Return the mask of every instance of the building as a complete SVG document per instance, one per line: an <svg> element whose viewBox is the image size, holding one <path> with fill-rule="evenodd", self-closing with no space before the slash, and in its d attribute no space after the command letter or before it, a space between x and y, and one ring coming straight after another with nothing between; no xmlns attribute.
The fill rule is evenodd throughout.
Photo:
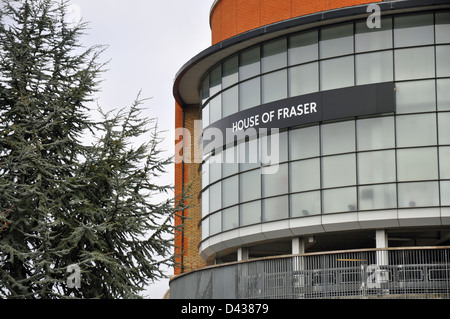
<svg viewBox="0 0 450 319"><path fill-rule="evenodd" d="M450 295L448 291L450 264L447 257L450 240L450 0L414 0L392 1L354 0L339 1L267 0L215 0L210 15L212 45L185 64L176 76L174 87L176 106L177 149L176 178L177 195L189 188L189 207L176 222L184 226L175 236L179 265L171 282L171 296L175 298L289 298L366 295L398 296L412 293Z"/></svg>

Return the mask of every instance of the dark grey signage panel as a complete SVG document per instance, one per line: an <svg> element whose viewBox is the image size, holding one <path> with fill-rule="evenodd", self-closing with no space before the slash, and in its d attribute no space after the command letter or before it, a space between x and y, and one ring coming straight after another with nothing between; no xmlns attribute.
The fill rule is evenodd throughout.
<svg viewBox="0 0 450 319"><path fill-rule="evenodd" d="M265 104L233 114L210 125L203 131L213 128L219 129L224 137L228 134L236 134L236 136L250 136L261 129L285 128L324 121L395 112L395 86L393 82L357 86L314 93L289 98ZM208 144L209 140L204 140L204 145Z"/></svg>

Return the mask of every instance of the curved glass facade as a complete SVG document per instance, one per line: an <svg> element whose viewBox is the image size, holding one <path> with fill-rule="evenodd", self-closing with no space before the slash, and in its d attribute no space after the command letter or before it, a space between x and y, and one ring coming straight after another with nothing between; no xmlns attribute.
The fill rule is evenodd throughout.
<svg viewBox="0 0 450 319"><path fill-rule="evenodd" d="M396 112L373 117L353 118L332 122L322 122L300 127L292 127L279 133L279 163L275 174L262 174L262 170L272 165L263 157L269 153L263 136L235 145L228 145L216 153L203 154L202 177L202 239L206 239L223 232L255 224L310 216L335 214L359 211L374 211L408 208L450 206L450 11L384 16L379 29L369 29L364 20L312 29L266 42L247 49L222 61L204 77L202 89L202 119L204 128L227 116L266 103L305 94L373 83L396 82Z"/></svg>

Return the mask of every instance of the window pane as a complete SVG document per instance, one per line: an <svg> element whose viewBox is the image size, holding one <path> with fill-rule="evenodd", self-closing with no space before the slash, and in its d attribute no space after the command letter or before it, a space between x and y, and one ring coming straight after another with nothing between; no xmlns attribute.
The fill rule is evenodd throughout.
<svg viewBox="0 0 450 319"><path fill-rule="evenodd" d="M229 208L222 211L223 224L222 227L223 231L225 231L239 227L239 209L238 205L233 207Z"/></svg>
<svg viewBox="0 0 450 319"><path fill-rule="evenodd" d="M318 33L317 29L312 31L306 32L296 35L290 37L290 47L288 52L289 56L289 65L293 65L302 63L318 59Z"/></svg>
<svg viewBox="0 0 450 319"><path fill-rule="evenodd" d="M246 81L239 84L240 109L241 111L261 104L260 91L260 76L251 80Z"/></svg>
<svg viewBox="0 0 450 319"><path fill-rule="evenodd" d="M379 117L377 118L365 119L357 121L357 134L358 150L369 150L387 148L391 148L395 146L394 119L393 117Z"/></svg>
<svg viewBox="0 0 450 319"><path fill-rule="evenodd" d="M450 179L450 147L440 147L439 150L440 166L440 178L443 179Z"/></svg>
<svg viewBox="0 0 450 319"><path fill-rule="evenodd" d="M222 208L221 200L222 196L221 184L219 181L218 183L211 185L209 189L210 189L209 197L210 199L210 212L213 212L218 210Z"/></svg>
<svg viewBox="0 0 450 319"><path fill-rule="evenodd" d="M323 187L336 187L341 186L352 185L356 184L356 167L355 154L347 154L349 155L334 156L326 157L322 158L322 173Z"/></svg>
<svg viewBox="0 0 450 319"><path fill-rule="evenodd" d="M319 126L311 126L313 127L308 127L289 131L289 144L290 158L291 160L311 157L318 156L320 153Z"/></svg>
<svg viewBox="0 0 450 319"><path fill-rule="evenodd" d="M326 58L334 56L349 54L353 53L353 24L344 24L342 25L337 25L329 27L325 27L320 30L321 33L320 38L320 58Z"/></svg>
<svg viewBox="0 0 450 319"><path fill-rule="evenodd" d="M322 128L322 154L325 155L340 153L351 152L355 150L355 121L347 121L345 122L341 122L323 125Z"/></svg>
<svg viewBox="0 0 450 319"><path fill-rule="evenodd" d="M435 17L436 21L435 31L436 35L436 43L450 43L450 12L446 11L448 12L440 12L436 13Z"/></svg>
<svg viewBox="0 0 450 319"><path fill-rule="evenodd" d="M210 120L210 124L211 124L221 119L221 95L219 95L210 100L209 106Z"/></svg>
<svg viewBox="0 0 450 319"><path fill-rule="evenodd" d="M344 87L353 86L354 84L354 60L353 56L349 56L340 58L321 61L320 77L321 85L321 90L327 90Z"/></svg>
<svg viewBox="0 0 450 319"><path fill-rule="evenodd" d="M435 76L435 70L434 47L421 47L419 48L405 49L395 50L394 56L395 58L395 80L402 80L426 78L430 78Z"/></svg>
<svg viewBox="0 0 450 319"><path fill-rule="evenodd" d="M263 210L264 212L263 221L270 221L275 220L284 219L289 217L289 209L288 196L278 196L280 197L275 197L263 200Z"/></svg>
<svg viewBox="0 0 450 319"><path fill-rule="evenodd" d="M238 112L239 101L238 92L238 86L233 86L227 90L222 93L223 102L222 111L223 115L221 116L225 117Z"/></svg>
<svg viewBox="0 0 450 319"><path fill-rule="evenodd" d="M439 197L438 182L420 182L418 183L402 183L398 184L398 193L399 207L415 207L434 206L439 205Z"/></svg>
<svg viewBox="0 0 450 319"><path fill-rule="evenodd" d="M427 14L419 14L402 16L398 16L394 17L394 43L395 47L399 47L421 45L433 44L434 40L433 13Z"/></svg>
<svg viewBox="0 0 450 319"><path fill-rule="evenodd" d="M219 65L210 72L209 81L210 79L210 96L212 96L217 93L221 90L221 84L222 78L221 69L221 65Z"/></svg>
<svg viewBox="0 0 450 319"><path fill-rule="evenodd" d="M272 174L262 174L263 182L263 197L278 195L283 194L288 192L288 164L279 165L277 172Z"/></svg>
<svg viewBox="0 0 450 319"><path fill-rule="evenodd" d="M209 228L211 236L221 232L222 228L222 216L221 212L220 212L213 215L209 217L210 224Z"/></svg>
<svg viewBox="0 0 450 319"><path fill-rule="evenodd" d="M290 68L289 71L289 96L297 96L313 92L319 91L319 76L318 63L314 62Z"/></svg>
<svg viewBox="0 0 450 319"><path fill-rule="evenodd" d="M240 58L239 77L241 81L250 77L260 74L260 47L259 46L252 48L245 51L240 54Z"/></svg>
<svg viewBox="0 0 450 319"><path fill-rule="evenodd" d="M446 77L450 76L450 46L437 46L436 49L436 61L437 77Z"/></svg>
<svg viewBox="0 0 450 319"><path fill-rule="evenodd" d="M257 223L261 223L261 201L255 201L253 202L248 203L241 205L240 206L240 226L244 226Z"/></svg>
<svg viewBox="0 0 450 319"><path fill-rule="evenodd" d="M263 165L277 164L288 160L288 133L289 132L285 131L280 133L267 135L265 134L261 134L259 139L260 143L261 155L261 161Z"/></svg>
<svg viewBox="0 0 450 319"><path fill-rule="evenodd" d="M216 181L222 178L221 169L222 165L221 164L222 153L220 152L221 153L216 153L215 155L210 157L209 162L209 181L211 184Z"/></svg>
<svg viewBox="0 0 450 319"><path fill-rule="evenodd" d="M443 145L445 144L449 144L450 146L450 113L439 113L438 116L439 122L438 126L439 130L439 144Z"/></svg>
<svg viewBox="0 0 450 319"><path fill-rule="evenodd" d="M237 204L239 200L239 181L238 176L233 176L222 181L223 197L223 207L231 206L232 205Z"/></svg>
<svg viewBox="0 0 450 319"><path fill-rule="evenodd" d="M287 69L274 72L262 76L262 83L263 91L262 89L263 99L262 103L266 103L286 98L287 96Z"/></svg>
<svg viewBox="0 0 450 319"><path fill-rule="evenodd" d="M359 209L364 210L378 209L395 208L397 205L396 184L384 184L382 185L375 185L359 187Z"/></svg>
<svg viewBox="0 0 450 319"><path fill-rule="evenodd" d="M202 164L202 188L203 188L209 185L209 159Z"/></svg>
<svg viewBox="0 0 450 319"><path fill-rule="evenodd" d="M208 75L203 79L202 84L202 91L201 89L202 97L202 104L204 104L209 97L210 96L209 91L209 75Z"/></svg>
<svg viewBox="0 0 450 319"><path fill-rule="evenodd" d="M287 38L282 38L266 43L262 47L263 52L262 65L262 72L266 72L285 67L287 66Z"/></svg>
<svg viewBox="0 0 450 319"><path fill-rule="evenodd" d="M354 211L357 209L356 204L357 204L356 193L356 187L351 187L349 188L343 188L327 190L323 191L323 214L329 213L350 211Z"/></svg>
<svg viewBox="0 0 450 319"><path fill-rule="evenodd" d="M224 163L222 168L224 177L237 173L239 169L237 147L232 146L234 147L229 147L224 151L224 155L223 159Z"/></svg>
<svg viewBox="0 0 450 319"><path fill-rule="evenodd" d="M424 81L420 81L402 82L396 83L396 109L397 113L411 113L429 111L436 111L435 86L435 80L426 80Z"/></svg>
<svg viewBox="0 0 450 319"><path fill-rule="evenodd" d="M450 79L438 79L437 82L437 92L438 110L450 110Z"/></svg>
<svg viewBox="0 0 450 319"><path fill-rule="evenodd" d="M387 49L392 47L392 20L389 16L388 18L381 18L381 28L368 28L366 20L356 23L355 46L356 52L373 51L378 50Z"/></svg>
<svg viewBox="0 0 450 319"><path fill-rule="evenodd" d="M419 115L398 116L396 119L397 123L397 146L400 147L420 146L427 145L435 145L437 142L436 119L436 114L421 114Z"/></svg>
<svg viewBox="0 0 450 319"><path fill-rule="evenodd" d="M450 206L450 181L442 181L440 182L441 194L441 205Z"/></svg>
<svg viewBox="0 0 450 319"><path fill-rule="evenodd" d="M237 55L235 56L230 58L225 61L224 62L222 66L222 73L223 71L222 78L222 82L223 88L226 88L233 84L238 82L238 57Z"/></svg>
<svg viewBox="0 0 450 319"><path fill-rule="evenodd" d="M384 82L391 81L393 80L393 55L392 51L385 51L381 52L378 52L356 55L356 84L359 85Z"/></svg>
<svg viewBox="0 0 450 319"><path fill-rule="evenodd" d="M243 202L259 198L261 197L261 176L259 170L255 170L244 173L240 175L240 201Z"/></svg>
<svg viewBox="0 0 450 319"><path fill-rule="evenodd" d="M396 172L395 151L393 150L391 151L365 152L358 154L358 174L359 184L381 183L386 182L396 182Z"/></svg>
<svg viewBox="0 0 450 319"><path fill-rule="evenodd" d="M202 110L202 128L205 128L210 124L209 119L209 104L207 104Z"/></svg>
<svg viewBox="0 0 450 319"><path fill-rule="evenodd" d="M317 159L313 159L293 162L290 163L290 176L291 192L296 192L316 189L320 188L320 161L317 157Z"/></svg>
<svg viewBox="0 0 450 319"><path fill-rule="evenodd" d="M252 138L245 142L238 144L239 167L240 171L243 171L259 167L260 166L259 151L259 142L257 138Z"/></svg>
<svg viewBox="0 0 450 319"><path fill-rule="evenodd" d="M205 238L209 237L209 218L208 218L202 221L202 239L207 239Z"/></svg>
<svg viewBox="0 0 450 319"><path fill-rule="evenodd" d="M433 179L438 179L438 167L437 152L436 148L419 148L415 149L402 149L397 151L397 164L398 180L401 181L426 180Z"/></svg>
<svg viewBox="0 0 450 319"><path fill-rule="evenodd" d="M206 189L202 194L202 217L204 217L208 215L209 213L209 189Z"/></svg>
<svg viewBox="0 0 450 319"><path fill-rule="evenodd" d="M296 217L300 217L312 215L316 215L321 213L321 208L320 191L316 191L314 192L310 192L295 194L290 195L291 205L291 216L292 218Z"/></svg>

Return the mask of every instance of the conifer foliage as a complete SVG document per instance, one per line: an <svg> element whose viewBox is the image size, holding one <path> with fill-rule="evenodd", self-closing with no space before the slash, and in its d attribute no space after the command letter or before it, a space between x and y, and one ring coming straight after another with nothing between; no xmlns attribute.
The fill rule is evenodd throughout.
<svg viewBox="0 0 450 319"><path fill-rule="evenodd" d="M0 9L0 298L137 298L143 286L164 276L160 266L172 264L171 241L164 236L172 233L172 218L177 209L171 196L161 200L158 195L170 194L171 187L157 184L157 177L165 172L165 168L172 160L162 157L158 127L155 120L141 117L142 100L138 97L128 110L124 109L114 114L104 114L103 121L95 123L90 119L88 106L99 86L99 79L104 66L96 61L104 48L100 46L84 49L79 42L87 24L70 25L66 22L67 2L51 0L3 0ZM87 134L94 134L95 140L90 146L83 142ZM134 148L134 139L144 136L147 141ZM75 265L80 273L67 272L70 265ZM68 280L76 275L80 278L75 286Z"/></svg>

